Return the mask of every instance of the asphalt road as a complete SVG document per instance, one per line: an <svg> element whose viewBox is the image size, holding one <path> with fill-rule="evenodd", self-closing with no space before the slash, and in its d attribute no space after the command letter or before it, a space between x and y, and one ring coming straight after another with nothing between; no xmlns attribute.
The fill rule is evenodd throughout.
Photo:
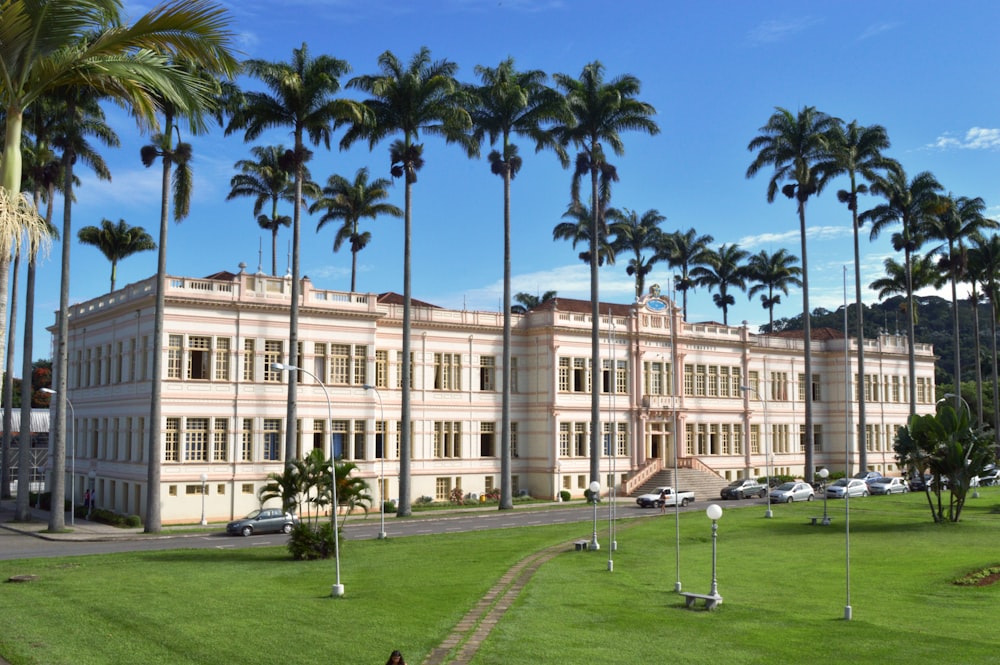
<svg viewBox="0 0 1000 665"><path fill-rule="evenodd" d="M288 536L281 534L251 536L246 538L226 535L223 526L201 533L165 533L157 535L137 535L98 541L54 540L0 528L0 559L5 560L73 556L139 551L158 551L174 549L234 549L285 545ZM554 504L550 507L541 508L525 506L508 511L456 511L436 516L421 514L417 517L405 518L385 517L385 530L389 538L572 523L581 523L581 538L591 536L594 510L587 506L564 507ZM375 539L381 529L378 513L366 517L350 517L343 531L346 540ZM622 500L616 504L616 520L659 517L659 510L643 509ZM598 535L606 534L610 509L606 503L598 506ZM680 509L684 512L703 510L709 502L702 502ZM730 502L730 506L749 506L757 501ZM672 515L673 509L668 507L665 519Z"/></svg>

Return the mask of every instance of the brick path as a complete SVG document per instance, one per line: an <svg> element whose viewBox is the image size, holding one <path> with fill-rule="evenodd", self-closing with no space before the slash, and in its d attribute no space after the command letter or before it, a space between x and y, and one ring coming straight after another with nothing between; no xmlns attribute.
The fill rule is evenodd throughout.
<svg viewBox="0 0 1000 665"><path fill-rule="evenodd" d="M458 623L448 637L424 659L423 665L465 665L469 663L491 631L536 571L545 563L561 553L570 550L573 546L573 540L540 551L523 559L506 572L486 594Z"/></svg>

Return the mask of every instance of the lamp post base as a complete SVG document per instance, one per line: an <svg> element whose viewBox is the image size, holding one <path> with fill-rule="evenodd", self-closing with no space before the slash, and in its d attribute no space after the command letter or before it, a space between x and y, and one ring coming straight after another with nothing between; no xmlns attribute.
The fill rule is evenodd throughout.
<svg viewBox="0 0 1000 665"><path fill-rule="evenodd" d="M332 584L331 587L331 597L343 597L344 593L344 584Z"/></svg>
<svg viewBox="0 0 1000 665"><path fill-rule="evenodd" d="M387 534L385 531L381 531L380 533L379 531L378 538L379 540L383 540L387 538Z"/></svg>

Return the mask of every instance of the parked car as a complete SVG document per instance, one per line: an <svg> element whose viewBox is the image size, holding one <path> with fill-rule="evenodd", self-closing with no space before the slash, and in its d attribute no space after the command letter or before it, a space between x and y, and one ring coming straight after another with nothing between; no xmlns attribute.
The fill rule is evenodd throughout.
<svg viewBox="0 0 1000 665"><path fill-rule="evenodd" d="M734 499L738 500L755 496L759 498L764 498L767 494L767 488L753 479L745 478L733 481L726 487L721 490L720 495L722 499Z"/></svg>
<svg viewBox="0 0 1000 665"><path fill-rule="evenodd" d="M883 494L885 495L897 493L905 493L909 491L909 487L904 479L896 477L880 477L868 483L869 489L872 495Z"/></svg>
<svg viewBox="0 0 1000 665"><path fill-rule="evenodd" d="M881 473L877 471L858 471L853 477L853 478L862 480L870 485L874 481L878 479L883 477Z"/></svg>
<svg viewBox="0 0 1000 665"><path fill-rule="evenodd" d="M770 495L771 502L790 503L794 501L812 501L814 497L814 492L812 487L808 483L788 481L771 490Z"/></svg>
<svg viewBox="0 0 1000 665"><path fill-rule="evenodd" d="M678 490L676 493L670 486L664 487L657 487L652 493L640 495L636 500L637 505L641 508L655 507L660 508L666 506L675 506L679 499L681 507L685 507L695 500L694 492Z"/></svg>
<svg viewBox="0 0 1000 665"><path fill-rule="evenodd" d="M918 492L917 491L923 492L930 487L932 476L929 474L923 474L922 476L918 475L913 475L909 478L908 483L910 491Z"/></svg>
<svg viewBox="0 0 1000 665"><path fill-rule="evenodd" d="M1000 470L994 465L988 465L985 469L982 475L978 477L980 486L991 486L1000 485Z"/></svg>
<svg viewBox="0 0 1000 665"><path fill-rule="evenodd" d="M827 487L826 492L827 498L838 499L846 496L855 497L867 497L870 493L867 483L863 480L858 478L842 478Z"/></svg>
<svg viewBox="0 0 1000 665"><path fill-rule="evenodd" d="M250 536L256 533L290 533L295 523L299 521L297 516L279 509L267 508L252 511L246 517L228 523L226 529L230 535Z"/></svg>

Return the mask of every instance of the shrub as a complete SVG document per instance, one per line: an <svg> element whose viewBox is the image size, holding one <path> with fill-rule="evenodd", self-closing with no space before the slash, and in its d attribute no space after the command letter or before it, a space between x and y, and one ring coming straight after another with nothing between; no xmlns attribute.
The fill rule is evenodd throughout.
<svg viewBox="0 0 1000 665"><path fill-rule="evenodd" d="M387 500L383 502L383 511L388 514L389 513L393 513L397 512L397 506L394 500Z"/></svg>
<svg viewBox="0 0 1000 665"><path fill-rule="evenodd" d="M416 501L417 504L428 505L434 502L434 498L424 495L426 496L420 496Z"/></svg>
<svg viewBox="0 0 1000 665"><path fill-rule="evenodd" d="M489 501L500 501L501 492L500 488L495 487L483 493L483 495Z"/></svg>
<svg viewBox="0 0 1000 665"><path fill-rule="evenodd" d="M323 522L315 528L308 523L300 522L293 527L288 545L288 549L295 560L304 560L327 559L333 557L335 549L332 526L330 522Z"/></svg>
<svg viewBox="0 0 1000 665"><path fill-rule="evenodd" d="M132 528L141 527L142 525L142 521L140 516L135 514L131 514L125 518L125 526Z"/></svg>
<svg viewBox="0 0 1000 665"><path fill-rule="evenodd" d="M571 500L571 492L567 490L563 490L559 493L560 497L563 502L567 502Z"/></svg>
<svg viewBox="0 0 1000 665"><path fill-rule="evenodd" d="M464 504L464 493L462 489L458 487L451 489L449 496L449 501L453 504L461 505Z"/></svg>

